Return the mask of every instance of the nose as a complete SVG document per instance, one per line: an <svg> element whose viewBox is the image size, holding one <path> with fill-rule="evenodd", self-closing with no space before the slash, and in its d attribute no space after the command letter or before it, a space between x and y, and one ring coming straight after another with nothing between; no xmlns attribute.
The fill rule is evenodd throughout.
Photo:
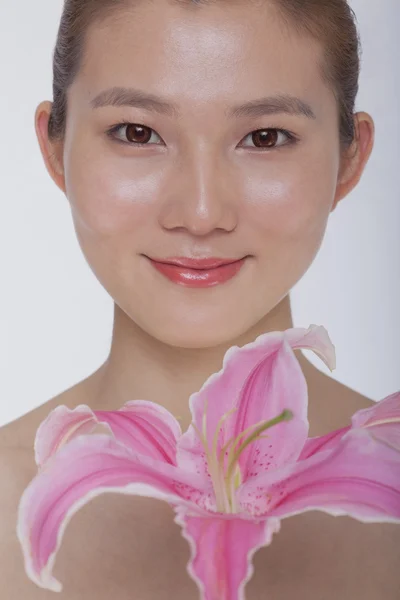
<svg viewBox="0 0 400 600"><path fill-rule="evenodd" d="M229 168L222 168L221 162L209 149L199 152L191 158L179 163L172 169L167 187L169 191L165 194L159 218L161 224L165 229L172 230L178 229L185 230L195 236L204 236L216 229L231 231L235 229L237 225L238 192L235 188L233 175Z"/></svg>

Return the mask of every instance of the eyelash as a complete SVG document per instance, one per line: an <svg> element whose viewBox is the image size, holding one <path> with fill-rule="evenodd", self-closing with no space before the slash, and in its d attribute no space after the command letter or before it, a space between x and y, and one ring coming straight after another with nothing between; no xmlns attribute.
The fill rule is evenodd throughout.
<svg viewBox="0 0 400 600"><path fill-rule="evenodd" d="M115 137L114 134L116 133L124 127L131 125L136 125L147 129L155 133L160 137L154 129L140 123L134 123L124 121L126 122L120 122L110 128L106 133L112 140L129 146L138 147L144 147L149 146L152 144L135 142L124 141ZM255 130L246 135L244 139L248 137L253 133L264 131L276 131L287 136L288 140L287 142L275 147L265 148L249 147L261 152L269 152L272 150L278 150L283 147L293 145L298 142L298 138L288 131L286 129L273 127L268 127Z"/></svg>

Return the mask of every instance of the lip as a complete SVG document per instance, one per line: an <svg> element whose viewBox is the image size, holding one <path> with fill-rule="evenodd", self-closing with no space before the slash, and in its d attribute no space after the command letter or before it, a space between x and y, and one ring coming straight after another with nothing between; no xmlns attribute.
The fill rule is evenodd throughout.
<svg viewBox="0 0 400 600"><path fill-rule="evenodd" d="M243 258L232 262L227 262L217 258L219 265L209 268L190 268L186 266L178 265L154 260L147 257L149 261L156 270L174 283L188 287L201 288L213 286L224 283L233 278L242 268L248 257ZM208 264L212 261L215 266L215 259L202 259L200 262L204 265L208 260ZM193 265L194 261L198 265L200 260L192 260L188 261ZM184 259L187 265L188 260Z"/></svg>
<svg viewBox="0 0 400 600"><path fill-rule="evenodd" d="M169 264L186 268L193 269L213 269L221 266L235 263L243 259L230 258L232 259L222 259L215 257L205 258L199 259L201 258L174 257L160 260L149 258L154 262L165 264Z"/></svg>

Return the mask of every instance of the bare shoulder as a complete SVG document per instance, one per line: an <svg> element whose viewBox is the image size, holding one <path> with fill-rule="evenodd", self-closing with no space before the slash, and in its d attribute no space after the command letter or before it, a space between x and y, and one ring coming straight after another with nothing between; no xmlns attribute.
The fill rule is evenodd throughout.
<svg viewBox="0 0 400 600"><path fill-rule="evenodd" d="M24 490L37 473L37 468L34 457L34 442L37 429L41 423L56 406L63 404L71 408L88 401L88 391L91 382L90 377L59 394L35 409L0 428L0 478L1 482L0 505L0 579L2 583L2 591L0 595L8 600L20 600L25 597L31 600L50 598L55 594L37 587L27 576L24 569L23 556L19 541L16 532L19 502Z"/></svg>
<svg viewBox="0 0 400 600"><path fill-rule="evenodd" d="M14 502L29 482L38 473L34 457L34 444L36 432L40 424L55 407L63 404L71 408L87 400L87 389L84 380L63 392L26 414L0 428L0 475L2 483L2 493L0 497L0 513L4 524L3 516L5 507L15 506Z"/></svg>
<svg viewBox="0 0 400 600"><path fill-rule="evenodd" d="M0 477L1 481L0 508L0 579L2 583L2 591L1 596L10 600L18 600L23 597L32 600L44 596L39 596L25 573L24 568L22 551L17 537L16 530L19 500L25 488L36 473L35 465L32 452L31 456L25 448L14 444L12 440L12 434L16 426L12 424L2 428L0 432Z"/></svg>
<svg viewBox="0 0 400 600"><path fill-rule="evenodd" d="M308 395L308 415L310 426L309 436L312 437L325 434L336 429L350 425L352 416L358 411L375 405L376 401L338 381L333 377L324 373L309 363L302 362L302 367L307 381Z"/></svg>
<svg viewBox="0 0 400 600"><path fill-rule="evenodd" d="M0 449L21 448L32 450L35 436L37 429L41 423L53 409L60 405L65 405L72 409L81 404L90 404L93 397L100 378L103 366L103 364L99 369L84 379L50 399L38 407L0 428Z"/></svg>

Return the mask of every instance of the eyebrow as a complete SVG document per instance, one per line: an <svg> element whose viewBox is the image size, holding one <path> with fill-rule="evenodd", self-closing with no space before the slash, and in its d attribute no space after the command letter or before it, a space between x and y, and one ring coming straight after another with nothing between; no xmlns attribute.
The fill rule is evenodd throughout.
<svg viewBox="0 0 400 600"><path fill-rule="evenodd" d="M141 108L164 115L175 118L180 116L180 112L176 105L168 102L158 96L138 89L121 87L114 87L102 91L95 98L91 100L90 104L93 109L108 106L127 106ZM225 111L225 115L230 118L253 117L282 113L304 116L310 119L316 119L316 115L310 105L306 102L298 97L287 94L280 94L262 98L229 108Z"/></svg>

